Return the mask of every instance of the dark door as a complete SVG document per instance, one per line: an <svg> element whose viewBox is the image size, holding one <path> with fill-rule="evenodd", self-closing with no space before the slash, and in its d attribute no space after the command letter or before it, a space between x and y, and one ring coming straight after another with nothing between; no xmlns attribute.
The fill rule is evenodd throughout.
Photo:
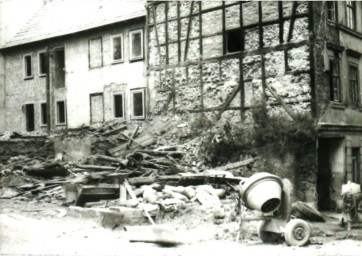
<svg viewBox="0 0 362 256"><path fill-rule="evenodd" d="M26 125L26 130L29 131L34 131L35 127L34 112L34 104L26 104L25 107Z"/></svg>
<svg viewBox="0 0 362 256"><path fill-rule="evenodd" d="M331 201L330 203L331 171L330 157L329 146L329 140L324 138L319 138L318 147L318 169L317 184L318 202L318 206L319 210L330 210Z"/></svg>

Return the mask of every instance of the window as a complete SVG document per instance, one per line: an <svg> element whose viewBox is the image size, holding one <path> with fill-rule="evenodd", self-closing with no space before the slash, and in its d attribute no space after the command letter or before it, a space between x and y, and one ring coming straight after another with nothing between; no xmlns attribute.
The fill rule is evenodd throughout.
<svg viewBox="0 0 362 256"><path fill-rule="evenodd" d="M100 38L89 39L89 68L96 68L101 67L103 66L102 53L102 39Z"/></svg>
<svg viewBox="0 0 362 256"><path fill-rule="evenodd" d="M117 35L111 37L111 41L112 57L112 62L115 63L122 62L123 60L123 35Z"/></svg>
<svg viewBox="0 0 362 256"><path fill-rule="evenodd" d="M359 105L359 93L358 74L358 67L354 65L350 64L349 66L348 75L349 81L350 97L350 101L352 106L358 107Z"/></svg>
<svg viewBox="0 0 362 256"><path fill-rule="evenodd" d="M32 60L31 55L25 55L24 58L24 78L31 78L33 76L32 69Z"/></svg>
<svg viewBox="0 0 362 256"><path fill-rule="evenodd" d="M66 117L65 102L63 101L58 101L56 105L57 107L57 125L62 125L66 123Z"/></svg>
<svg viewBox="0 0 362 256"><path fill-rule="evenodd" d="M64 48L60 48L55 50L53 55L54 69L54 84L55 88L60 88L65 87L65 55Z"/></svg>
<svg viewBox="0 0 362 256"><path fill-rule="evenodd" d="M34 115L34 104L27 104L25 105L25 109L26 127L26 131L33 131L35 130Z"/></svg>
<svg viewBox="0 0 362 256"><path fill-rule="evenodd" d="M356 29L356 2L352 1L346 1L346 15L347 27L351 28L352 29Z"/></svg>
<svg viewBox="0 0 362 256"><path fill-rule="evenodd" d="M133 31L131 31L129 32L130 52L130 60L136 60L143 59L143 30L141 29Z"/></svg>
<svg viewBox="0 0 362 256"><path fill-rule="evenodd" d="M114 117L117 118L124 118L124 97L123 93L118 93L120 94L114 94L113 97Z"/></svg>
<svg viewBox="0 0 362 256"><path fill-rule="evenodd" d="M332 101L341 102L341 97L340 80L340 76L339 63L337 59L331 59L330 62L330 75L329 79L330 91L330 100Z"/></svg>
<svg viewBox="0 0 362 256"><path fill-rule="evenodd" d="M335 21L337 21L336 14L336 7L337 9L336 2L334 1L327 1L327 16L328 20Z"/></svg>
<svg viewBox="0 0 362 256"><path fill-rule="evenodd" d="M41 103L40 108L40 125L43 126L47 125L47 104L45 103Z"/></svg>
<svg viewBox="0 0 362 256"><path fill-rule="evenodd" d="M241 30L239 29L233 29L235 30L226 31L226 52L228 53L237 52L242 50L242 43Z"/></svg>
<svg viewBox="0 0 362 256"><path fill-rule="evenodd" d="M131 91L131 98L132 114L132 118L135 119L143 119L145 118L144 99L144 89L137 89Z"/></svg>
<svg viewBox="0 0 362 256"><path fill-rule="evenodd" d="M48 73L48 69L47 56L46 52L40 52L38 56L38 58L39 76L43 76L47 74Z"/></svg>

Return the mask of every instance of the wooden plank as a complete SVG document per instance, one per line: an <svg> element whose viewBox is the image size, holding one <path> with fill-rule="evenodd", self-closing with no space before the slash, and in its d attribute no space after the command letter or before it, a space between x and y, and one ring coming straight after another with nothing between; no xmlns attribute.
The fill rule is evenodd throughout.
<svg viewBox="0 0 362 256"><path fill-rule="evenodd" d="M106 132L105 132L101 135L105 136L109 136L117 133L127 128L127 125L122 125L110 131Z"/></svg>
<svg viewBox="0 0 362 256"><path fill-rule="evenodd" d="M156 141L151 136L147 135L144 136L136 139L134 140L137 141L137 144L130 147L132 148L129 149L133 149L145 147L150 145L154 143ZM127 144L122 144L106 151L112 155L120 151L123 151L127 149Z"/></svg>
<svg viewBox="0 0 362 256"><path fill-rule="evenodd" d="M250 158L250 159L245 160L233 163L228 164L224 166L214 168L218 170L223 170L223 171L235 169L245 166L246 166L254 162L255 161L254 158Z"/></svg>
<svg viewBox="0 0 362 256"><path fill-rule="evenodd" d="M282 1L278 1L278 9L279 25L279 40L280 44L282 44L284 40L284 29L283 12L283 3Z"/></svg>
<svg viewBox="0 0 362 256"><path fill-rule="evenodd" d="M90 165L86 165L76 164L74 165L78 167L78 168L90 170L115 170L118 168L114 167L106 166Z"/></svg>
<svg viewBox="0 0 362 256"><path fill-rule="evenodd" d="M126 188L126 189L133 200L137 201L138 203L138 200L131 187L127 179L125 179L124 184ZM155 223L151 217L148 212L143 206L139 204L140 208L144 211L147 217L153 226L154 224L155 226Z"/></svg>
<svg viewBox="0 0 362 256"><path fill-rule="evenodd" d="M130 136L130 140L127 145L127 148L131 147L132 143L133 142L135 137L136 137L139 127L139 126L138 124L134 131L131 137Z"/></svg>

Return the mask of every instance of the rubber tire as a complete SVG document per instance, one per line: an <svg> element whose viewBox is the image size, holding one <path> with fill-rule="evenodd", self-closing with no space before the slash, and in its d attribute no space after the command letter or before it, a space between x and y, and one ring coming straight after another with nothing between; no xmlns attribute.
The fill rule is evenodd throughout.
<svg viewBox="0 0 362 256"><path fill-rule="evenodd" d="M287 224L285 228L285 232L284 235L286 242L289 246L303 246L308 243L311 233L311 229L310 225L306 221L299 219L291 219ZM302 232L303 237L297 238L299 237L296 237L294 232Z"/></svg>
<svg viewBox="0 0 362 256"><path fill-rule="evenodd" d="M281 233L272 232L268 231L264 231L264 228L266 224L268 221L264 220L258 224L257 230L258 236L264 243L275 243L279 241L281 239L282 235Z"/></svg>

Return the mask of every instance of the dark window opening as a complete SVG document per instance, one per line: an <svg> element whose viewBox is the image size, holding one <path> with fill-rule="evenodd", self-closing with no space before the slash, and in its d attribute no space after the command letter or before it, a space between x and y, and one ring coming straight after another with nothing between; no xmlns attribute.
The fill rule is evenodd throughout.
<svg viewBox="0 0 362 256"><path fill-rule="evenodd" d="M61 102L57 102L57 123L60 124L65 124L66 120L65 113L65 102L63 101L59 101Z"/></svg>
<svg viewBox="0 0 362 256"><path fill-rule="evenodd" d="M349 65L349 75L348 73L349 78L350 96L351 105L358 107L359 105L359 93L358 74L358 70L357 66L351 65Z"/></svg>
<svg viewBox="0 0 362 256"><path fill-rule="evenodd" d="M54 71L55 87L58 88L65 87L65 56L64 49L59 49L54 52L54 66L55 70Z"/></svg>
<svg viewBox="0 0 362 256"><path fill-rule="evenodd" d="M114 114L115 118L123 118L124 116L124 108L123 95L121 94L117 94L119 95L114 95Z"/></svg>
<svg viewBox="0 0 362 256"><path fill-rule="evenodd" d="M39 74L42 75L47 74L48 72L48 66L47 55L44 51L43 53L39 53Z"/></svg>
<svg viewBox="0 0 362 256"><path fill-rule="evenodd" d="M329 80L330 84L330 100L333 101L341 102L341 96L340 79L340 75L339 64L338 60L334 59L332 60L330 60L330 76Z"/></svg>
<svg viewBox="0 0 362 256"><path fill-rule="evenodd" d="M354 1L346 1L346 14L347 26L352 29L356 29L356 2Z"/></svg>
<svg viewBox="0 0 362 256"><path fill-rule="evenodd" d="M34 121L35 121L34 116L34 104L26 104L25 106L26 124L26 130L29 131L33 131L35 130L35 126Z"/></svg>
<svg viewBox="0 0 362 256"><path fill-rule="evenodd" d="M242 51L242 43L241 30L239 29L234 29L236 30L231 30L226 32L226 52L229 53L235 52Z"/></svg>
<svg viewBox="0 0 362 256"><path fill-rule="evenodd" d="M25 73L25 77L31 77L32 75L32 63L31 56L29 55L24 57Z"/></svg>
<svg viewBox="0 0 362 256"><path fill-rule="evenodd" d="M360 183L361 181L360 163L360 148L356 147L355 147L353 148L352 149L352 181L356 183Z"/></svg>
<svg viewBox="0 0 362 256"><path fill-rule="evenodd" d="M123 60L122 51L122 37L120 36L116 36L118 37L113 37L112 41L113 49L113 61L121 61Z"/></svg>
<svg viewBox="0 0 362 256"><path fill-rule="evenodd" d="M327 16L328 20L334 21L338 20L336 18L336 2L332 1L328 1L327 4Z"/></svg>
<svg viewBox="0 0 362 256"><path fill-rule="evenodd" d="M134 91L136 92L132 92L133 113L133 118L144 118L144 92L142 91Z"/></svg>
<svg viewBox="0 0 362 256"><path fill-rule="evenodd" d="M46 125L47 123L47 104L45 103L41 103L41 125Z"/></svg>

